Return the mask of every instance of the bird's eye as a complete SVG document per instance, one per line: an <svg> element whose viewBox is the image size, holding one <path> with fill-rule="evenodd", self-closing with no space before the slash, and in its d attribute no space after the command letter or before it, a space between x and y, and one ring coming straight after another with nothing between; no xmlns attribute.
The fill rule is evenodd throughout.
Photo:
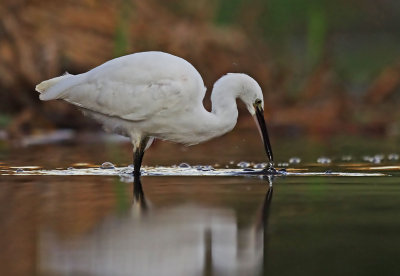
<svg viewBox="0 0 400 276"><path fill-rule="evenodd" d="M262 100L260 99L256 99L255 102L256 105L260 105L262 102Z"/></svg>

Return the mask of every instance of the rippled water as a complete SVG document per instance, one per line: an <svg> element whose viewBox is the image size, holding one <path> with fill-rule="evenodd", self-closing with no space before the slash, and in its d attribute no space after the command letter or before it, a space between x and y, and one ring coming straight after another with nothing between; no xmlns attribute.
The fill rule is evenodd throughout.
<svg viewBox="0 0 400 276"><path fill-rule="evenodd" d="M388 275L397 274L400 249L399 229L400 183L400 164L394 148L385 144L375 147L341 145L337 151L332 151L332 144L322 145L315 141L309 145L301 142L297 148L289 143L275 143L276 167L287 171L273 177L262 174L261 164L266 161L259 144L249 145L233 135L227 144L216 141L190 149L166 143L159 143L146 154L141 185L132 182L130 145L126 144L80 144L37 146L17 149L7 148L0 149L0 275ZM318 162L319 158L325 158L331 162ZM350 152L342 149L355 149Z"/></svg>
<svg viewBox="0 0 400 276"><path fill-rule="evenodd" d="M384 166L367 166L364 164L357 164L357 166L347 167L338 167L336 172L330 169L322 172L313 167L314 171L306 168L278 168L274 170L256 169L228 168L216 169L209 165L200 165L185 167L183 168L178 166L168 167L163 166L151 167L143 167L141 170L141 176L255 176L266 178L268 176L280 177L289 176L349 176L358 177L385 176L390 176L390 172L396 170L400 169L398 165ZM123 178L131 178L133 175L133 166L123 167L116 167L111 163L107 162L107 167L87 164L81 164L79 168L69 167L65 169L60 168L51 170L45 169L35 166L20 166L14 167L0 166L0 174L4 176L9 175L20 176L24 175L39 176L86 176L90 175L105 176L119 176Z"/></svg>

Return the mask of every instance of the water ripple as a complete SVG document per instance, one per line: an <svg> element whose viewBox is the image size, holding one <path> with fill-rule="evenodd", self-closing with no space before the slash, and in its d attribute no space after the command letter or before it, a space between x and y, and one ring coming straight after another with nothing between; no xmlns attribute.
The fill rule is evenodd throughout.
<svg viewBox="0 0 400 276"><path fill-rule="evenodd" d="M0 175L38 175L61 176L86 176L90 175L107 176L127 176L132 175L134 169L130 166L126 167L117 167L106 169L98 166L82 167L77 168L69 167L65 169L53 169L49 170L38 167L30 166L32 167L10 167L0 166ZM258 176L269 175L270 173L262 169L254 169L250 170L241 168L225 168L205 170L194 167L167 167L160 166L156 167L143 167L141 172L143 176L245 176ZM362 167L356 168L357 172L345 172L329 170L324 172L314 171L310 171L306 168L288 168L285 170L279 170L274 173L275 176L352 176L356 177L365 176L388 176L388 174L375 171L380 170L396 170L400 169L400 166L381 166L379 167L370 167L366 168ZM365 172L367 170L376 172Z"/></svg>

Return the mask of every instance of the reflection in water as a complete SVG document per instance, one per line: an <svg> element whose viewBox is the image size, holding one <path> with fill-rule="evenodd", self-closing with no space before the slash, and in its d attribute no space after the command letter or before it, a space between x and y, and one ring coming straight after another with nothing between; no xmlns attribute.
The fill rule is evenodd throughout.
<svg viewBox="0 0 400 276"><path fill-rule="evenodd" d="M133 209L135 205L138 205L141 211L147 211L148 207L148 203L146 199L144 194L142 185L141 180L141 179L139 176L133 183Z"/></svg>
<svg viewBox="0 0 400 276"><path fill-rule="evenodd" d="M263 229L259 231L263 233L263 275L266 275L267 260L268 252L267 254L268 238L268 231L267 233L268 226L268 222L270 210L271 201L272 201L273 190L272 181L272 177L268 177L269 185L270 183L269 188L266 194L262 210L262 218L261 229Z"/></svg>
<svg viewBox="0 0 400 276"><path fill-rule="evenodd" d="M268 189L264 202L260 208L258 216L250 226L240 227L235 212L228 208L201 206L191 203L178 204L166 208L158 209L153 205L150 209L140 182L134 183L132 210L128 215L114 216L107 218L97 227L92 231L82 236L69 238L62 238L49 231L42 231L40 239L40 266L42 272L51 274L72 275L185 275L257 275L262 272L265 253L264 240L267 236L266 231L269 210L272 197L272 184Z"/></svg>

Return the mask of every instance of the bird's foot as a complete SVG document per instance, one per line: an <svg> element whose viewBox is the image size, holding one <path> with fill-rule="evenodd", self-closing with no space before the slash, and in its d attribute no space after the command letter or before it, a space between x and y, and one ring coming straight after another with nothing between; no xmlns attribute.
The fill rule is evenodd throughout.
<svg viewBox="0 0 400 276"><path fill-rule="evenodd" d="M262 170L262 173L266 175L282 175L286 174L286 169L278 169L280 170L275 169L272 162L270 162L267 167Z"/></svg>
<svg viewBox="0 0 400 276"><path fill-rule="evenodd" d="M262 174L269 175L275 175L280 174L279 171L277 171L274 167L270 166L272 167L267 167L262 170Z"/></svg>

